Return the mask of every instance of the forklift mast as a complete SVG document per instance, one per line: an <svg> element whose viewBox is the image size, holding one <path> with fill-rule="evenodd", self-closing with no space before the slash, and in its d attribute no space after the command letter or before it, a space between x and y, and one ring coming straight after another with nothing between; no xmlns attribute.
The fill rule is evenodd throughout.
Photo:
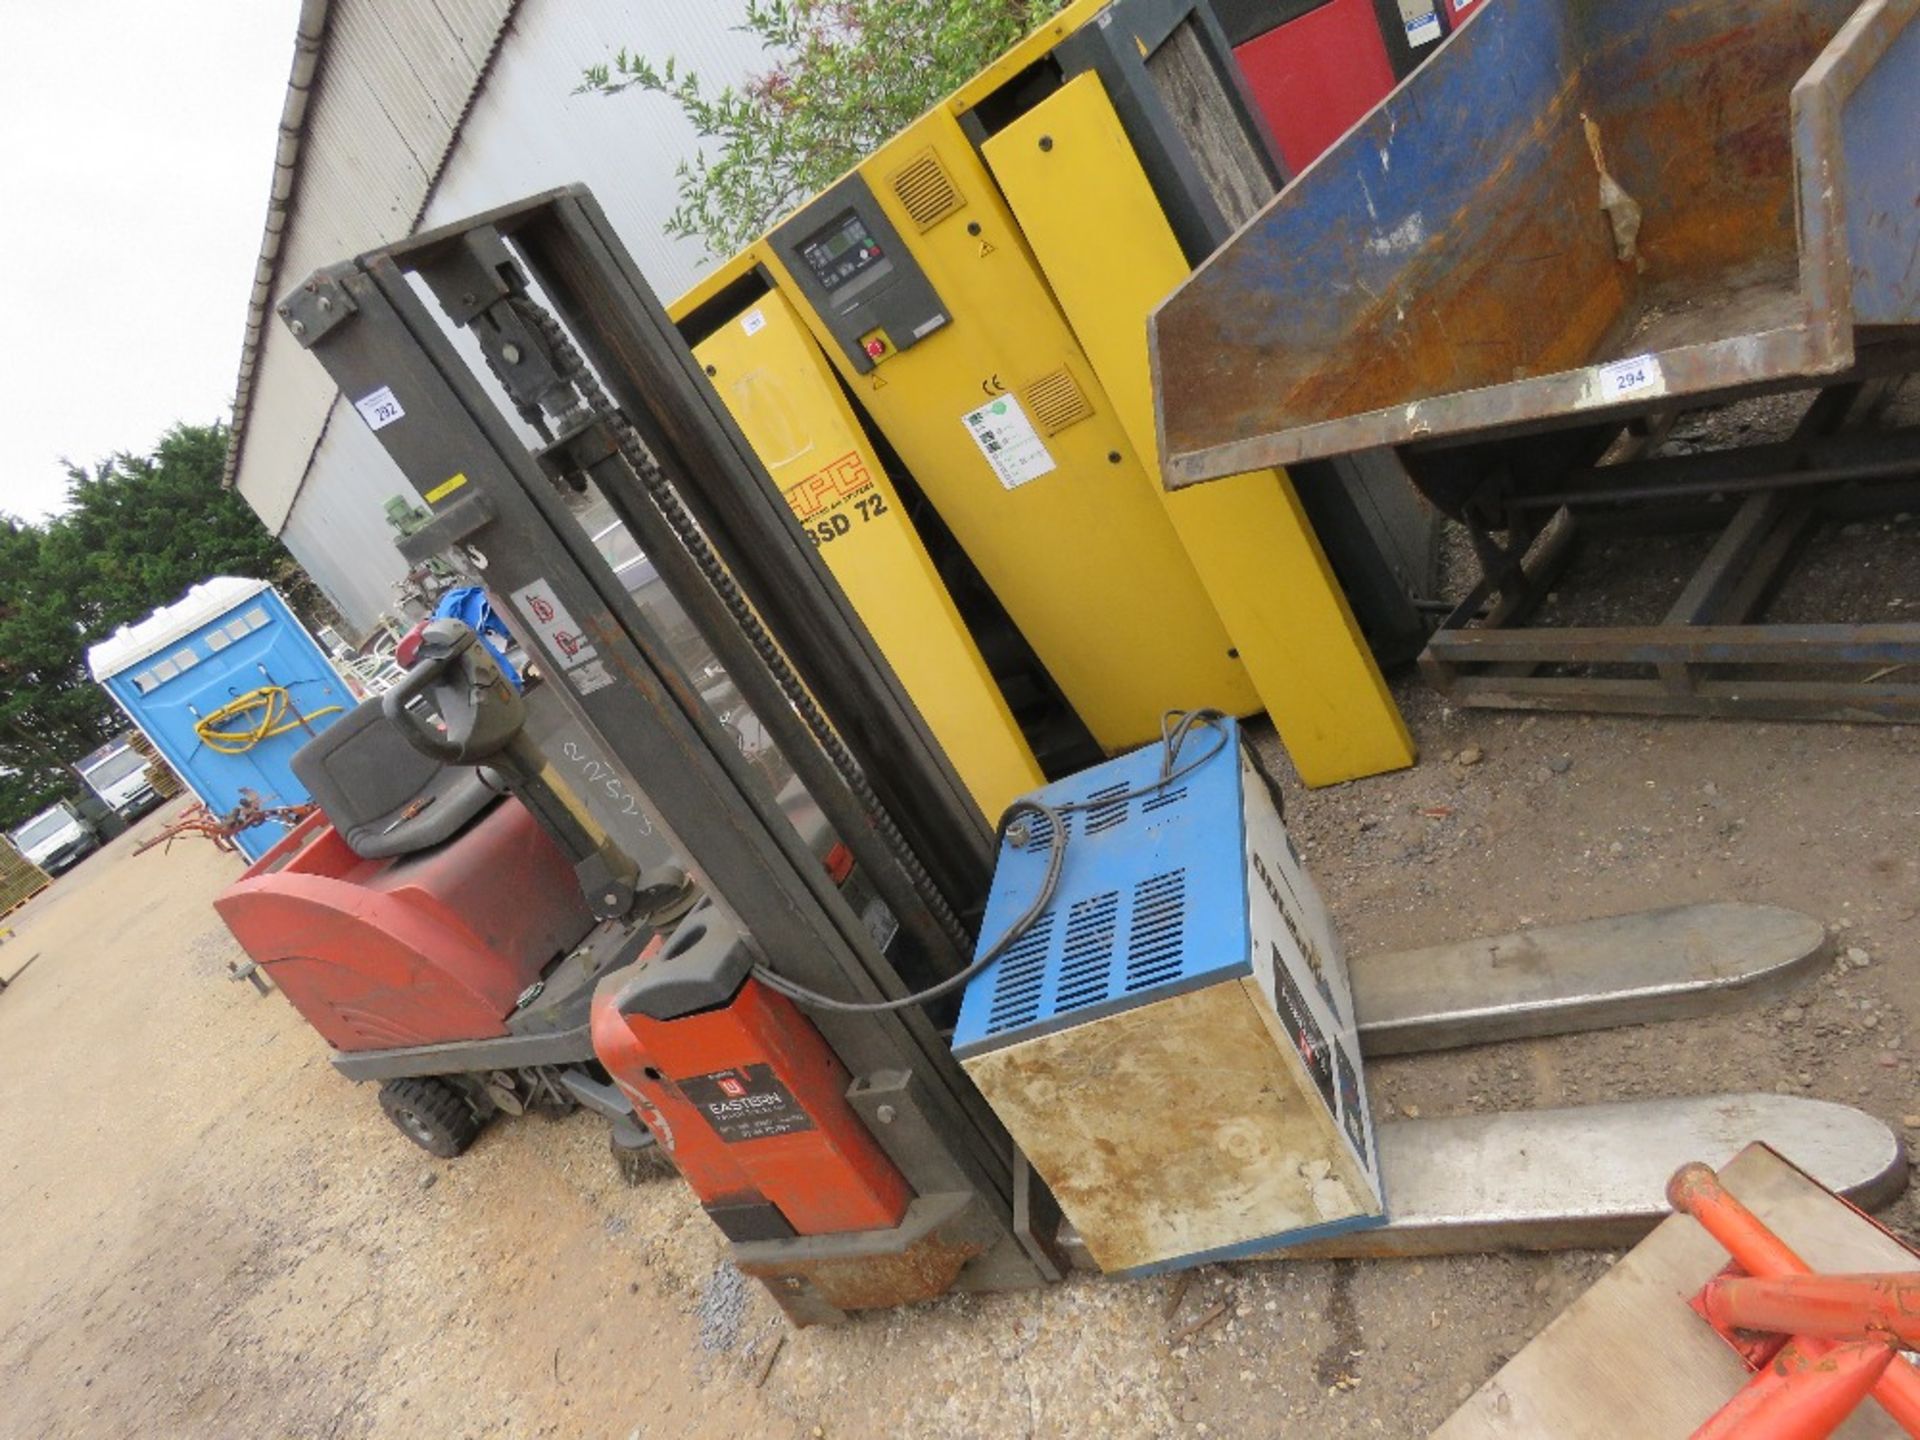
<svg viewBox="0 0 1920 1440"><path fill-rule="evenodd" d="M637 857L670 843L757 963L789 983L857 1003L898 999L965 968L989 883L992 831L585 188L573 186L516 203L315 272L277 307L292 335L318 358L428 506L432 519L398 544L411 562L461 546L574 722L565 752L544 757L565 779L615 785L635 801L630 829L608 826L613 847ZM834 1265L869 1265L878 1285L931 1242L964 1261L953 1283L965 1289L1026 1288L1060 1276L1044 1194L941 1037L952 1006L869 1011L810 1008L807 1015L847 1078L843 1099L911 1189L914 1205L895 1228L757 1243L755 1273L802 1291L827 1247ZM708 676L689 675L576 519L562 491L593 486L628 529L891 914L857 914L784 813L765 777L701 698ZM470 366L459 332L477 347L492 381Z"/></svg>

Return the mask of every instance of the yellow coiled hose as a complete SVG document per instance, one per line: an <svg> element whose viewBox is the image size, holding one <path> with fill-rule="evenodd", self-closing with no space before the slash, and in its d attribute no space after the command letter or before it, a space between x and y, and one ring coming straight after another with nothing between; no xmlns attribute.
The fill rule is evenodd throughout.
<svg viewBox="0 0 1920 1440"><path fill-rule="evenodd" d="M232 755L244 754L262 742L304 725L311 720L344 710L342 706L334 705L303 715L294 710L287 689L279 685L266 685L242 695L196 721L195 732L200 741L218 753Z"/></svg>

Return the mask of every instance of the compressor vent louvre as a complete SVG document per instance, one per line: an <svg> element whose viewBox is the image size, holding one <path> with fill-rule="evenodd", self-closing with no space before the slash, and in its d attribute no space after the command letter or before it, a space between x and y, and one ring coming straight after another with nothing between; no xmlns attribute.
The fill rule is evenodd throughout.
<svg viewBox="0 0 1920 1440"><path fill-rule="evenodd" d="M1037 425L1046 435L1051 436L1093 416L1093 407L1078 383L1068 369L1063 367L1044 376L1027 386L1023 395Z"/></svg>
<svg viewBox="0 0 1920 1440"><path fill-rule="evenodd" d="M961 208L965 202L932 148L927 148L891 177L890 184L909 217L923 233Z"/></svg>

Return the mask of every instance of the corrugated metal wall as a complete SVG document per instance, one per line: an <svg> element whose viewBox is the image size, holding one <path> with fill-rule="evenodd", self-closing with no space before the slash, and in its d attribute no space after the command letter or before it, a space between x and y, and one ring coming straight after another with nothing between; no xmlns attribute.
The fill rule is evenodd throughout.
<svg viewBox="0 0 1920 1440"><path fill-rule="evenodd" d="M385 517L385 502L398 495L419 506L420 499L351 406L336 395L329 418L312 458L310 481L290 510L280 538L357 632L368 631L394 602L392 586L407 572Z"/></svg>
<svg viewBox="0 0 1920 1440"><path fill-rule="evenodd" d="M622 47L661 59L671 54L716 86L739 79L765 62L756 42L738 32L746 0L520 0L480 93L467 97L509 6L508 0L338 0L301 167L299 199L279 277L282 292L315 268L399 237L407 229L442 154L446 162L423 215L423 229L558 185L581 181L591 186L649 281L669 300L698 274L699 246L666 238L659 228L675 203L675 165L696 150L697 138L670 101L632 92L615 97L573 95L584 66L609 60ZM410 488L313 360L275 322L268 327L237 486L355 626L370 628L404 569L384 523L384 501ZM470 107L456 141L452 130L464 104Z"/></svg>
<svg viewBox="0 0 1920 1440"><path fill-rule="evenodd" d="M293 214L278 269L278 290L283 293L316 268L407 234L512 0L334 0L320 82L310 109ZM304 353L275 320L265 328L237 487L269 527L278 531L284 524L334 400L335 389L316 360Z"/></svg>
<svg viewBox="0 0 1920 1440"><path fill-rule="evenodd" d="M702 253L695 242L670 240L660 228L675 202L675 165L696 153L697 137L671 101L633 91L616 96L574 95L585 65L610 61L621 48L662 60L671 54L716 90L767 63L755 40L738 32L747 6L740 0L521 0L502 48L427 210L426 225L441 224L555 185L580 182L590 186L648 281L665 300L676 296L694 282Z"/></svg>

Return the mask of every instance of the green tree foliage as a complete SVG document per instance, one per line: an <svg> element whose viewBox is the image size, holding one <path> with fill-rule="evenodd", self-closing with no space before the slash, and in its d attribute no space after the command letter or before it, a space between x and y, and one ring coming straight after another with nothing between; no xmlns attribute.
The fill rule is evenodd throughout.
<svg viewBox="0 0 1920 1440"><path fill-rule="evenodd" d="M122 624L136 621L215 573L285 580L293 562L240 498L220 485L227 427L177 425L149 456L117 455L88 470L70 466L67 511L37 526L0 514L0 828L11 828L78 786L68 766L125 724L86 669L85 649Z"/></svg>
<svg viewBox="0 0 1920 1440"><path fill-rule="evenodd" d="M632 88L673 99L705 143L701 154L678 165L679 203L663 228L671 235L700 240L710 259L729 256L848 170L1064 5L1067 0L749 0L743 32L754 34L775 59L773 69L717 91L670 58L661 61L622 50L611 63L588 67L578 92L612 95Z"/></svg>

